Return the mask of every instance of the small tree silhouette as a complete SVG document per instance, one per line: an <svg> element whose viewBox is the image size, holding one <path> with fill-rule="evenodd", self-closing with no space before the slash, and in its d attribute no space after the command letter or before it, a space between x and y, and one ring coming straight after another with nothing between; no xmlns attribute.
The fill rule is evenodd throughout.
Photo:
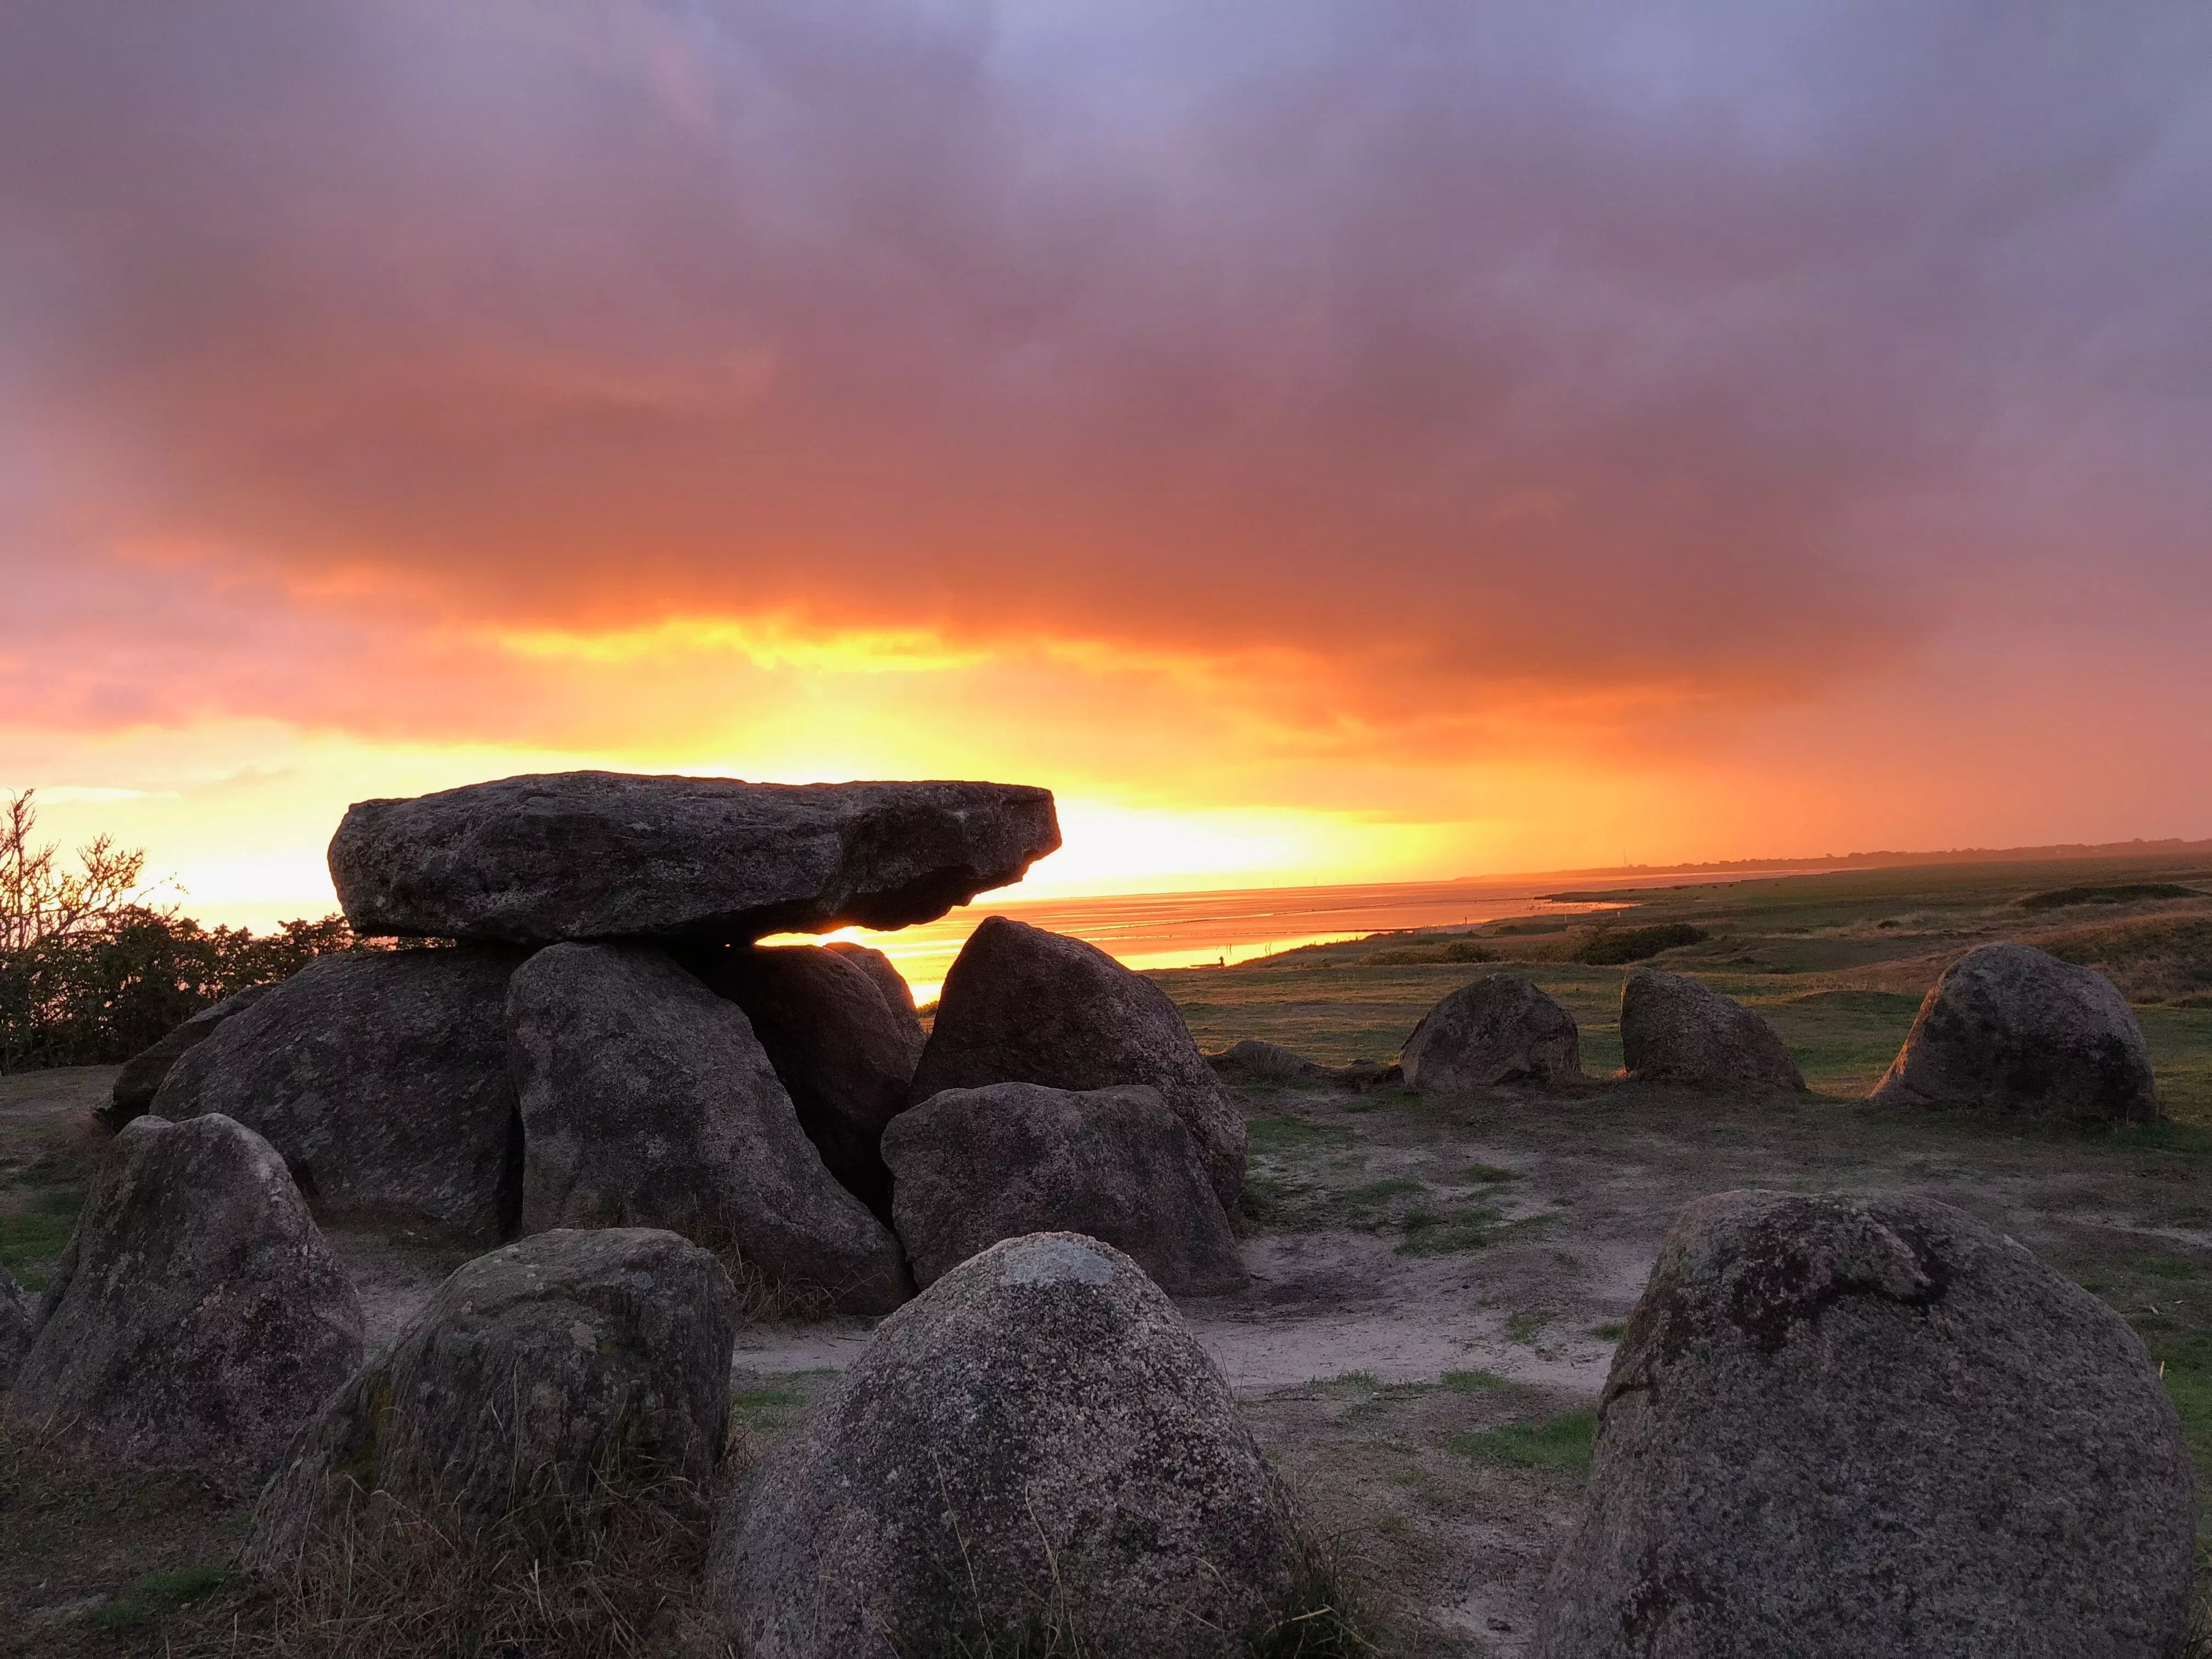
<svg viewBox="0 0 2212 1659"><path fill-rule="evenodd" d="M138 902L146 856L143 849L119 849L105 833L77 850L78 870L72 872L58 863L58 844L37 845L35 790L11 793L0 821L0 953L20 952L50 939L69 939L101 929Z"/></svg>

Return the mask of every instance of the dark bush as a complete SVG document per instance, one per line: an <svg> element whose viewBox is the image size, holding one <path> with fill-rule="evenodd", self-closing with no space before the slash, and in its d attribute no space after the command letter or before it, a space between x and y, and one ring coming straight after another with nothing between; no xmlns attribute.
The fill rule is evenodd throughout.
<svg viewBox="0 0 2212 1659"><path fill-rule="evenodd" d="M2166 882L2100 886L2078 886L2031 894L2017 901L2019 907L2031 912L2092 903L2116 904L2151 901L2212 896L2197 890Z"/></svg>
<svg viewBox="0 0 2212 1659"><path fill-rule="evenodd" d="M243 928L204 928L195 921L133 905L120 909L88 930L46 937L0 955L0 1073L63 1066L112 1063L131 1058L193 1013L248 986L288 977L316 956L355 942L342 916L288 922L263 936Z"/></svg>
<svg viewBox="0 0 2212 1659"><path fill-rule="evenodd" d="M1642 960L1673 948L1703 942L1710 937L1706 931L1689 924L1677 922L1617 929L1601 929L1578 945L1571 956L1574 961L1589 965L1619 965Z"/></svg>

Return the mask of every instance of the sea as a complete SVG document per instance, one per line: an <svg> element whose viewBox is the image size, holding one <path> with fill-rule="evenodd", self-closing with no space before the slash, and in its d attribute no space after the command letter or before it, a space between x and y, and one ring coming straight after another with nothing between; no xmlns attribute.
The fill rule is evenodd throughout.
<svg viewBox="0 0 2212 1659"><path fill-rule="evenodd" d="M1378 933L1455 928L1521 917L1573 915L1621 907L1624 901L1582 896L1589 892L1685 884L1696 875L1676 870L1661 873L1607 872L1414 883L1373 884L1075 897L987 896L933 922L890 933L845 928L826 938L856 940L884 951L908 980L918 1002L933 1002L960 946L981 921L994 914L1085 939L1134 969L1235 965L1304 945L1345 941ZM813 937L783 936L786 943Z"/></svg>

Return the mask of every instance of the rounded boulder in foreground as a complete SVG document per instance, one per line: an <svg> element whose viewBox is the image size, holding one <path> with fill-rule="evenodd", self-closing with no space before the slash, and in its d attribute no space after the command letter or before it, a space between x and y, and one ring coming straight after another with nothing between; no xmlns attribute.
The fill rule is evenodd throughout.
<svg viewBox="0 0 2212 1659"><path fill-rule="evenodd" d="M1620 1020L1626 1071L1634 1079L1710 1090L1805 1090L1802 1073L1774 1030L1761 1016L1690 977L1650 969L1632 970L1624 983Z"/></svg>
<svg viewBox="0 0 2212 1659"><path fill-rule="evenodd" d="M1520 1079L1559 1080L1581 1077L1578 1027L1571 1013L1540 988L1516 975L1492 973L1446 995L1421 1021L1404 1047L1400 1062L1407 1087L1432 1092L1486 1087Z"/></svg>
<svg viewBox="0 0 2212 1659"><path fill-rule="evenodd" d="M888 1320L807 1427L771 1451L720 1519L708 1577L711 1606L725 1632L750 1659L847 1659L855 1655L1007 1651L1055 1623L1089 1651L1170 1659L1230 1659L1279 1616L1291 1593L1296 1528L1287 1498L1242 1419L1227 1384L1159 1289L1121 1252L1078 1234L1045 1232L1000 1243L963 1263Z"/></svg>
<svg viewBox="0 0 2212 1659"><path fill-rule="evenodd" d="M1881 1104L1905 1107L1965 1107L2008 1114L2094 1121L2150 1121L2158 1115L2152 1069L2143 1034L2125 998L2105 975L2022 945L1995 944L1978 948L1947 970L1928 994L1904 1046L1872 1097Z"/></svg>
<svg viewBox="0 0 2212 1659"><path fill-rule="evenodd" d="M381 1361L362 1370L324 1404L260 1498L245 1556L250 1567L270 1571L351 1540L346 1524L374 1494L405 1515L455 1521L467 1530L520 1526L557 1545L578 1511L603 1493L675 1480L693 1489L707 1481L720 1444L740 1304L726 1271L714 1255L660 1229L546 1232L476 1258L451 1274Z"/></svg>
<svg viewBox="0 0 2212 1659"><path fill-rule="evenodd" d="M2195 1533L2191 1464L2175 1412L2138 1338L2115 1312L2016 1244L1947 1206L1908 1197L1809 1196L1745 1190L1692 1204L1668 1235L1604 1389L1587 1509L1547 1585L1535 1651L1547 1659L1743 1659L1785 1653L1808 1659L1863 1659L1870 1655L2007 1655L2008 1659L2176 1659L2186 1641Z"/></svg>
<svg viewBox="0 0 2212 1659"><path fill-rule="evenodd" d="M179 1123L144 1115L125 1125L96 1177L45 1299L45 1316L18 1372L9 1407L22 1420L49 1426L98 1455L142 1467L198 1468L228 1491L251 1491L297 1430L359 1363L363 1351L362 1307L354 1287L312 1218L280 1157L266 1140L226 1116L212 1114Z"/></svg>

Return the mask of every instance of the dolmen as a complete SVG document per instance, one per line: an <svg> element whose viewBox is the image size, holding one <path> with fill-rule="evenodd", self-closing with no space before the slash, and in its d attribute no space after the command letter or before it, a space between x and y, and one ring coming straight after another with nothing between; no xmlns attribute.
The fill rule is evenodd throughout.
<svg viewBox="0 0 2212 1659"><path fill-rule="evenodd" d="M1877 1104L1907 1109L1965 1108L2007 1115L2092 1122L2144 1122L2159 1116L2148 1044L2127 1000L2106 976L2021 944L1999 943L1977 948L1946 971L1927 994L1901 1050L1871 1097Z"/></svg>
<svg viewBox="0 0 2212 1659"><path fill-rule="evenodd" d="M232 1493L251 1492L298 1427L363 1358L362 1316L357 1293L310 1215L282 1159L264 1139L224 1115L213 1114L176 1124L148 1115L126 1125L97 1173L75 1231L46 1291L35 1331L5 1402L9 1414L111 1461L142 1467L195 1468Z"/></svg>
<svg viewBox="0 0 2212 1659"><path fill-rule="evenodd" d="M1159 988L1088 945L996 916L983 921L959 955L927 1036L907 984L883 954L855 945L763 945L771 932L920 923L1021 874L1060 840L1050 793L1019 785L932 782L793 786L584 772L513 779L349 808L329 850L332 878L356 934L400 944L320 957L296 975L208 1010L125 1068L107 1121L227 1119L264 1139L325 1221L410 1230L482 1248L558 1230L659 1228L725 1253L747 1276L796 1293L788 1305L880 1316L997 1237L1074 1226L1122 1243L1178 1293L1211 1293L1243 1282L1232 1240L1246 1154L1242 1116ZM988 1147L983 1178L960 1160Z"/></svg>
<svg viewBox="0 0 2212 1659"><path fill-rule="evenodd" d="M708 1608L722 1635L750 1659L844 1659L866 1653L1110 1652L1170 1659L1233 1659L1291 1619L1299 1528L1288 1495L1246 1425L1226 1382L1164 1294L1126 1255L1091 1237L1054 1231L1000 1242L956 1267L884 1322L816 1413L751 1470L718 1517L706 1577Z"/></svg>
<svg viewBox="0 0 2212 1659"><path fill-rule="evenodd" d="M1924 1200L1735 1191L1690 1204L1668 1234L1615 1356L1601 1398L1586 1509L1548 1577L1534 1650L1542 1659L1745 1659L1782 1653L1825 1659L1896 1653L2169 1659L2188 1643L2196 1520L2191 1463L2175 1409L2138 1337L2117 1313L2014 1243L1947 1206Z"/></svg>
<svg viewBox="0 0 2212 1659"><path fill-rule="evenodd" d="M1426 1092L1448 1092L1527 1080L1554 1083L1582 1077L1578 1027L1571 1014L1540 988L1517 975L1491 973L1448 994L1420 1021L1402 1049L1399 1060L1406 1086Z"/></svg>
<svg viewBox="0 0 2212 1659"><path fill-rule="evenodd" d="M1643 968L1632 970L1624 981L1620 1021L1626 1073L1637 1080L1668 1083L1708 1091L1803 1091L1806 1085L1800 1069L1769 1024L1759 1015L1686 975Z"/></svg>

